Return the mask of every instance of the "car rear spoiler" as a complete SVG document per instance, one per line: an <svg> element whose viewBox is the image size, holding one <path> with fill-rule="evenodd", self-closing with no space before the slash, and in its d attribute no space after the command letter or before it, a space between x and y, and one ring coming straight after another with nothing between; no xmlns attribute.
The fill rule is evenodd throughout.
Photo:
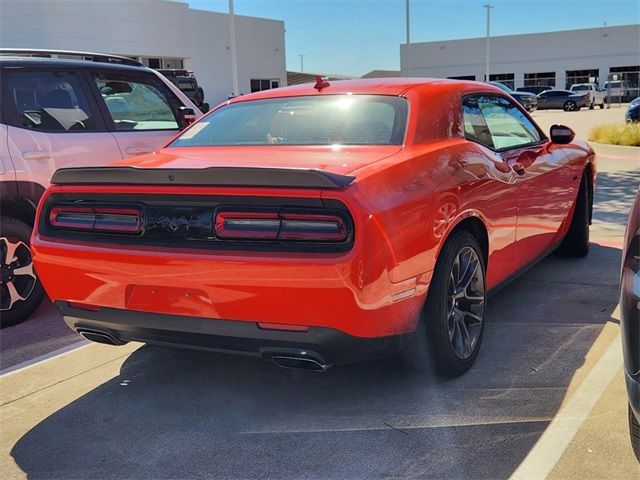
<svg viewBox="0 0 640 480"><path fill-rule="evenodd" d="M356 177L313 169L250 167L212 167L201 169L173 169L122 167L80 167L58 169L50 180L52 184L60 185L69 184L98 185L169 185L270 187L340 189L349 185Z"/></svg>

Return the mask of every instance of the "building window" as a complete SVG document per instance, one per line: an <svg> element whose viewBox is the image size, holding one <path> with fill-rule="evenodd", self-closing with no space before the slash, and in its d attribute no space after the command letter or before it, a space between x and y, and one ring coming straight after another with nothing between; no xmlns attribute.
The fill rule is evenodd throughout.
<svg viewBox="0 0 640 480"><path fill-rule="evenodd" d="M540 73L524 73L524 87L540 86L554 88L556 83L556 79L555 72L544 72Z"/></svg>
<svg viewBox="0 0 640 480"><path fill-rule="evenodd" d="M625 81L629 90L628 94L630 98L634 98L640 96L640 66L626 66L624 67L614 67L610 69L609 79L610 81L619 80Z"/></svg>
<svg viewBox="0 0 640 480"><path fill-rule="evenodd" d="M509 73L505 74L490 74L489 80L499 82L503 84L512 89L515 89L515 79L513 73Z"/></svg>
<svg viewBox="0 0 640 480"><path fill-rule="evenodd" d="M599 69L592 69L590 70L566 71L566 83L565 88L570 89L571 85L575 84L584 83L599 83Z"/></svg>
<svg viewBox="0 0 640 480"><path fill-rule="evenodd" d="M468 75L464 76L453 76L447 77L448 79L461 80L466 80L475 81L475 75Z"/></svg>
<svg viewBox="0 0 640 480"><path fill-rule="evenodd" d="M170 57L165 57L149 58L143 57L141 59L142 63L150 68L155 69L175 69L182 70L184 67L184 59L180 58Z"/></svg>
<svg viewBox="0 0 640 480"><path fill-rule="evenodd" d="M251 89L251 93L267 90L279 87L279 79L251 79L250 83Z"/></svg>

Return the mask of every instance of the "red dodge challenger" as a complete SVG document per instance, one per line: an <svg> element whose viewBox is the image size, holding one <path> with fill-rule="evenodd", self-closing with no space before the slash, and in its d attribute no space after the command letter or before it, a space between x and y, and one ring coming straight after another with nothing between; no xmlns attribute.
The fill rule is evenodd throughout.
<svg viewBox="0 0 640 480"><path fill-rule="evenodd" d="M317 83L260 92L226 101L157 152L104 167L57 170L39 206L32 241L35 266L45 288L71 328L93 341L117 345L132 341L185 346L264 357L281 366L324 370L329 366L400 348L421 368L433 363L440 374L460 375L476 360L483 336L487 295L556 248L576 258L587 254L595 172L594 151L567 127L553 125L549 138L511 96L485 83L411 78Z"/></svg>

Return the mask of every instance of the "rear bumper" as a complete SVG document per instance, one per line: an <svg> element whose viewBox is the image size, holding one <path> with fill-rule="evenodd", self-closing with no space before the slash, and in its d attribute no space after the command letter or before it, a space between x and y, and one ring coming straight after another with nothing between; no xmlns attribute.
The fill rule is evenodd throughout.
<svg viewBox="0 0 640 480"><path fill-rule="evenodd" d="M431 273L392 283L382 262L387 258L358 248L345 254L280 254L265 252L204 252L165 250L44 242L35 235L32 241L35 267L49 296L53 301L74 302L129 312L140 312L212 319L230 319L252 323L262 322L333 329L355 337L375 338L411 332L415 330L431 277Z"/></svg>
<svg viewBox="0 0 640 480"><path fill-rule="evenodd" d="M354 362L380 356L393 351L399 347L406 335L395 335L371 339L352 336L334 329L311 326L307 331L290 331L263 329L254 322L227 320L132 311L109 308L92 311L70 307L67 302L58 301L54 303L62 313L64 320L71 329L81 332L95 332L108 335L115 340L115 344L122 344L131 341L208 350L226 353L266 358L280 355L298 358L308 358L324 365L329 365Z"/></svg>

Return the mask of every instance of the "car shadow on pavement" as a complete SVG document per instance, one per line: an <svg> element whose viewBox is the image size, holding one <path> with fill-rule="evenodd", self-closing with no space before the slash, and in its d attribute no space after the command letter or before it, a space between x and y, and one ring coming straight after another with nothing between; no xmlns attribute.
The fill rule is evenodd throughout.
<svg viewBox="0 0 640 480"><path fill-rule="evenodd" d="M506 478L515 470L545 430L566 395L569 384L616 306L620 250L594 245L588 258L577 260L550 257L489 300L486 334L477 364L461 378L450 380L412 373L395 360L336 367L325 373L281 369L259 360L154 346L142 347L129 356L117 376L52 414L24 435L11 450L16 464L32 478L377 478L386 477Z"/></svg>

